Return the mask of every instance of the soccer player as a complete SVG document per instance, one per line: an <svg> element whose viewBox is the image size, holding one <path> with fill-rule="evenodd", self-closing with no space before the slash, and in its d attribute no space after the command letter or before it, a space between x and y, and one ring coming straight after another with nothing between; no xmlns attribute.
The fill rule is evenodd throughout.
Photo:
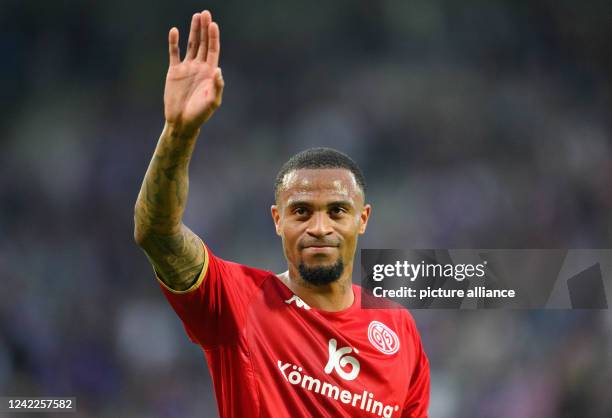
<svg viewBox="0 0 612 418"><path fill-rule="evenodd" d="M201 127L221 104L224 83L218 63L220 50L220 29L207 11L193 15L186 54L182 62L179 56L179 33L175 27L169 31L169 64L164 95L165 125L144 179L135 207L135 239L151 262L162 290L183 323L190 338L204 350L213 380L220 417L426 417L429 399L429 367L414 320L405 309L361 309L362 289L352 283L353 262L358 236L365 232L371 208L365 201L365 180L359 167L345 154L326 148L309 149L291 158L281 169L275 183L275 203L270 209L277 234L281 237L288 266L286 273L278 274L226 261L218 257L181 221L188 195L188 167Z"/></svg>

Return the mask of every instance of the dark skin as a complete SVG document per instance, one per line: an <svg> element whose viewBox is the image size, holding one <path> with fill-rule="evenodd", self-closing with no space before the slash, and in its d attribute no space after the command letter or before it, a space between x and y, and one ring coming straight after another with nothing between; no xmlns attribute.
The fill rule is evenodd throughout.
<svg viewBox="0 0 612 418"><path fill-rule="evenodd" d="M165 125L146 173L135 205L134 218L134 239L145 253L163 281L171 288L180 291L188 288L202 269L205 258L204 250L199 237L183 224L182 219L188 197L188 168L201 125L207 121L221 104L224 82L218 65L220 50L220 32L209 11L192 15L190 31L185 56L181 62L179 47L179 31L175 28L170 29L168 36L169 64L164 93Z"/></svg>
<svg viewBox="0 0 612 418"><path fill-rule="evenodd" d="M352 280L353 261L359 235L365 233L372 206L365 204L363 192L356 182L353 173L346 169L306 169L294 170L286 175L278 195L277 204L270 207L277 234L282 237L284 251L288 264L288 271L278 276L291 290L309 305L327 311L337 311L347 308L353 303L354 297L351 286ZM308 267L333 266L340 257L343 261L345 268L338 280L326 285L313 285L301 278L298 267L302 262Z"/></svg>
<svg viewBox="0 0 612 418"><path fill-rule="evenodd" d="M170 29L168 36L169 64L164 93L165 125L146 173L136 202L134 214L134 237L166 285L177 292L189 289L204 266L205 254L200 238L182 222L188 194L188 168L200 129L220 106L225 82L218 67L220 48L220 32L209 11L193 14L186 53L182 61L179 50L179 31L175 28ZM352 304L354 295L350 286L357 236L365 232L371 207L364 204L364 196L351 171L343 169L296 170L286 175L276 205L272 206L272 214L277 232L282 238L289 270L278 276L295 294L313 307L331 311L342 310ZM308 266L333 264L341 256L346 267L340 278L331 284L314 287L302 279L297 268L302 261Z"/></svg>

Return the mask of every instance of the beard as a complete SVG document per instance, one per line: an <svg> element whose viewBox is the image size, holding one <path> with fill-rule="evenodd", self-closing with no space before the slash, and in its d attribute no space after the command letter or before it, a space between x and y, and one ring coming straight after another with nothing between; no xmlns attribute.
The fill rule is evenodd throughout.
<svg viewBox="0 0 612 418"><path fill-rule="evenodd" d="M344 269L344 264L342 258L338 258L335 264L328 266L307 267L302 261L299 265L298 269L301 276L305 281L313 285L318 286L329 284L338 280L342 274Z"/></svg>

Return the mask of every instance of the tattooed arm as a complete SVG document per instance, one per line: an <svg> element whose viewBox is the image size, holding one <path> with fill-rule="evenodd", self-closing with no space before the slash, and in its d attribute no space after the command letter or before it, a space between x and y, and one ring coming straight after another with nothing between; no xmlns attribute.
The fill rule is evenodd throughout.
<svg viewBox="0 0 612 418"><path fill-rule="evenodd" d="M187 51L184 60L180 60L178 43L180 35L175 27L169 31L169 54L170 60L164 94L164 110L166 122L146 174L136 202L134 218L135 223L134 236L137 243L142 248L162 280L174 290L185 290L194 282L204 263L204 251L198 236L182 223L188 192L188 168L201 125L206 122L220 105L224 84L218 62L220 47L219 30L208 11L195 14L192 19Z"/></svg>

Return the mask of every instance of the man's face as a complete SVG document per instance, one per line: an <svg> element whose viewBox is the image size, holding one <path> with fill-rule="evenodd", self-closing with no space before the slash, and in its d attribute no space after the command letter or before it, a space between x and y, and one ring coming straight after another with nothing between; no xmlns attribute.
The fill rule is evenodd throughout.
<svg viewBox="0 0 612 418"><path fill-rule="evenodd" d="M371 207L364 204L364 196L351 171L344 169L300 169L288 173L285 177L279 193L277 204L271 208L277 234L282 238L285 255L291 268L299 272L303 279L314 284L326 284L338 279L347 265L351 266L356 248L358 235L365 232Z"/></svg>

